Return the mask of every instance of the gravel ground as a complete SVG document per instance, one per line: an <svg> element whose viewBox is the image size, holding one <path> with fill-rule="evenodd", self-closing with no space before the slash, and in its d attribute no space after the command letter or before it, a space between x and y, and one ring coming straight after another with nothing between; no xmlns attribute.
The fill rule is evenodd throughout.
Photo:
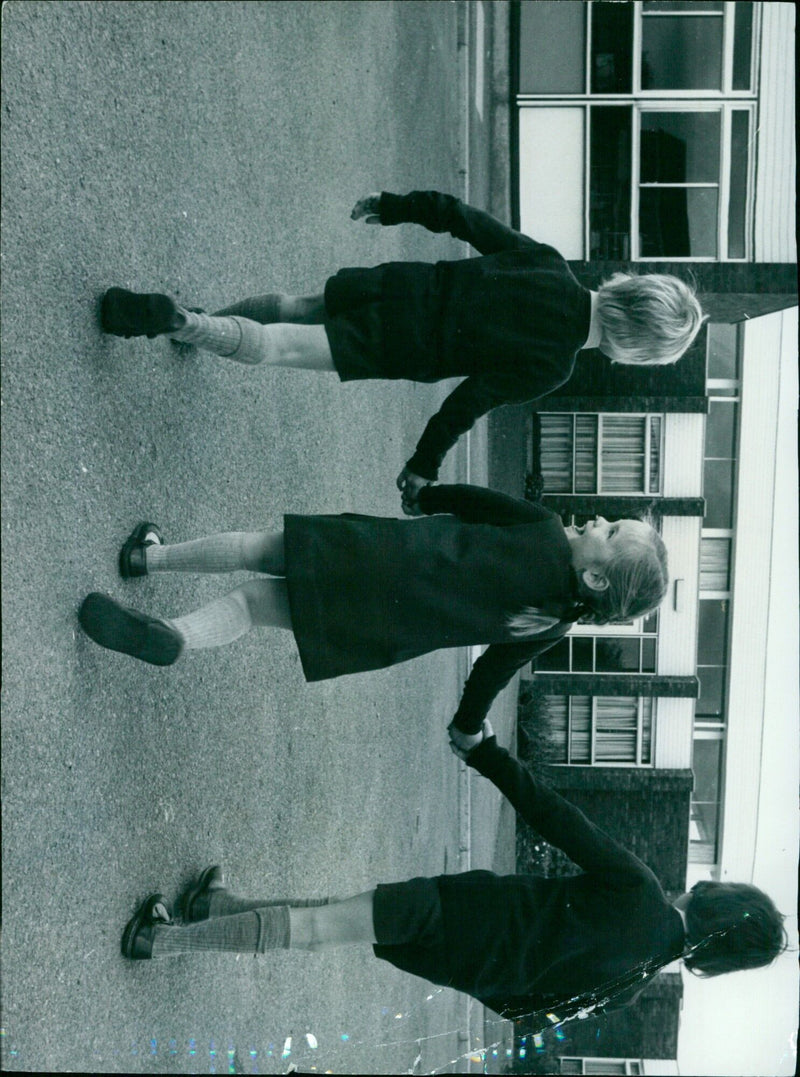
<svg viewBox="0 0 800 1077"><path fill-rule="evenodd" d="M462 158L456 3L8 3L3 4L3 380L3 1069L32 1071L173 1072L283 1072L293 1062L304 1070L392 1073L443 1068L455 1056L462 1002L355 949L322 956L286 952L260 959L223 954L132 965L119 956L120 930L143 897L157 887L173 898L207 862L223 862L237 891L260 896L357 892L379 881L452 870L457 856L456 771L443 734L463 677L462 656L445 652L380 673L306 686L290 633L256 633L225 650L189 655L173 669L158 670L100 650L79 633L75 611L86 592L99 589L169 617L224 591L220 578L167 577L124 584L116 575L116 549L137 519L155 519L173 541L229 529L279 526L282 512L359 512L400 515L393 480L448 386L340 385L335 376L255 370L202 355L182 360L166 342L103 337L95 321L98 296L110 285L169 292L210 309L270 288L315 293L340 266L461 256L459 244L412 228L371 229L348 220L354 200L371 190L428 187L460 191ZM445 478L462 475L455 456Z"/></svg>

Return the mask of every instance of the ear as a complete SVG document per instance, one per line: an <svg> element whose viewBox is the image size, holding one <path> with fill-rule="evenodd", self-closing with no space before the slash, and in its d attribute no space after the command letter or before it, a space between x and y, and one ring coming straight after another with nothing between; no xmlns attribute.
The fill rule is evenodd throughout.
<svg viewBox="0 0 800 1077"><path fill-rule="evenodd" d="M582 571L582 580L590 590L601 592L606 590L609 586L609 580L600 569L587 568Z"/></svg>

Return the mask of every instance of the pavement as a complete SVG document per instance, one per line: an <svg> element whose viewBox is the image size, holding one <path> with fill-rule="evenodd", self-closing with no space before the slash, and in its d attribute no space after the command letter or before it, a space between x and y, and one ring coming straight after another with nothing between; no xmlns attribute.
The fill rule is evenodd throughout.
<svg viewBox="0 0 800 1077"><path fill-rule="evenodd" d="M378 229L352 223L348 213L358 197L373 190L433 188L479 196L491 173L491 80L478 62L490 29L490 5L427 3L52 3L11 1L2 8L3 286L2 328L3 808L2 1068L9 1071L48 1072L449 1072L467 1069L485 1037L481 1012L455 992L433 988L356 948L324 954L278 953L264 960L223 954L132 965L119 956L120 931L143 897L157 888L173 899L208 862L222 862L236 891L257 896L351 894L389 880L508 861L510 846L497 803L456 765L443 736L468 667L463 652L441 652L386 671L307 685L290 633L254 633L228 648L189 655L171 670L148 668L95 647L79 631L75 611L86 592L97 589L165 617L188 611L223 591L221 579L172 576L125 583L115 574L118 545L139 518L155 519L173 541L225 530L280 527L282 512L357 512L400 515L394 478L450 385L339 384L333 375L254 370L201 355L184 360L164 341L108 339L96 326L97 297L111 284L170 293L210 309L261 291L316 292L340 266L463 256L463 244L413 228ZM452 454L442 479L480 481L486 473L486 431L478 428L470 446ZM507 743L515 708L510 694L492 718Z"/></svg>

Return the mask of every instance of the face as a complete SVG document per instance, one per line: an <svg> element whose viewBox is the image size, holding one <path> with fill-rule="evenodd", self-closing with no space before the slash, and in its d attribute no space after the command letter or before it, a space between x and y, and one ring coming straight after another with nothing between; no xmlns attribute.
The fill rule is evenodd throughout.
<svg viewBox="0 0 800 1077"><path fill-rule="evenodd" d="M610 523L600 515L579 527L571 525L565 529L571 547L573 568L579 573L586 569L600 569L617 553L632 544L637 545L650 540L651 530L650 526L639 520L627 519Z"/></svg>

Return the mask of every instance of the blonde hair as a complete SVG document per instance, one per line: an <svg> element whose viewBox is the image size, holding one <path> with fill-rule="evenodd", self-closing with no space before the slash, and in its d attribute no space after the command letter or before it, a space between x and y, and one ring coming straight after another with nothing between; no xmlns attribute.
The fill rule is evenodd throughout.
<svg viewBox="0 0 800 1077"><path fill-rule="evenodd" d="M666 594L668 582L668 565L666 548L659 534L651 526L647 538L630 537L601 568L609 586L603 592L590 588L579 577L578 584L579 600L570 612L560 616L553 616L548 610L528 606L507 617L506 623L514 639L519 640L534 637L559 623L579 620L583 623L599 625L624 623L646 615L658 607Z"/></svg>
<svg viewBox="0 0 800 1077"><path fill-rule="evenodd" d="M616 272L610 279L599 286L597 311L602 333L600 348L607 349L613 362L624 364L662 365L676 362L693 342L706 318L693 289L674 276L661 274L636 275Z"/></svg>

